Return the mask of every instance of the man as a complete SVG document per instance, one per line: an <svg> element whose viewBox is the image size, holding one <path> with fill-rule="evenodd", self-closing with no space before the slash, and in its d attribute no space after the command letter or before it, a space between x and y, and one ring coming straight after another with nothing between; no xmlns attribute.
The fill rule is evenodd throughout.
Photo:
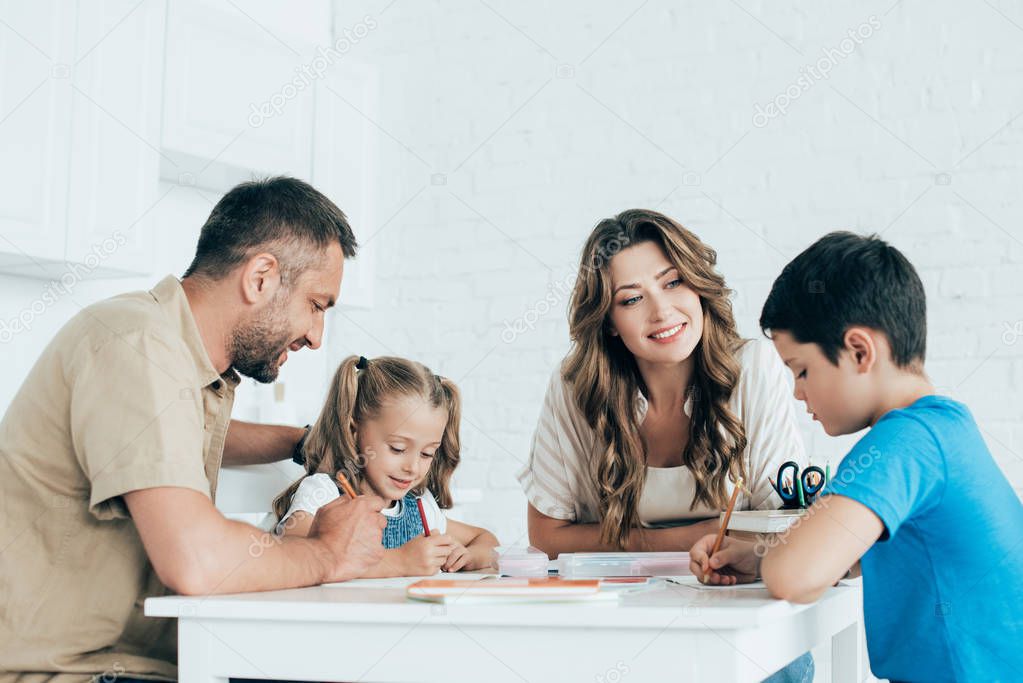
<svg viewBox="0 0 1023 683"><path fill-rule="evenodd" d="M308 538L282 538L250 553L257 528L225 519L213 505L220 466L270 462L290 456L302 432L298 428L260 426L229 420L238 372L262 382L273 382L290 352L321 346L325 312L339 296L344 258L354 257L357 245L345 215L321 193L299 179L277 178L239 185L221 199L202 228L194 261L181 281L170 275L150 291L125 294L86 308L63 327L41 355L0 422L0 680L87 680L99 675L176 679L176 622L142 616L144 598L168 593L205 594L287 588L353 578L381 559L382 501L376 498L342 499L319 510Z"/></svg>

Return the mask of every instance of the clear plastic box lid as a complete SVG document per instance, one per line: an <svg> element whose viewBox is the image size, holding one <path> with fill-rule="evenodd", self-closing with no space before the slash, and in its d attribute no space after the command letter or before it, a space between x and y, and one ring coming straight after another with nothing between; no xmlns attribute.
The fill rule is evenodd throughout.
<svg viewBox="0 0 1023 683"><path fill-rule="evenodd" d="M559 575L566 578L633 577L676 576L691 575L689 552L612 552L610 553L561 553L556 561Z"/></svg>
<svg viewBox="0 0 1023 683"><path fill-rule="evenodd" d="M493 552L495 563L501 575L516 577L544 577L548 575L549 560L546 553L532 546L525 547L521 546L509 547L497 546Z"/></svg>

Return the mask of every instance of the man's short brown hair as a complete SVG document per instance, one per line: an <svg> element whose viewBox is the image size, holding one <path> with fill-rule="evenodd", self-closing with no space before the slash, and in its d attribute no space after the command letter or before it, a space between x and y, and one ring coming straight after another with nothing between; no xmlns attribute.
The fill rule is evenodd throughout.
<svg viewBox="0 0 1023 683"><path fill-rule="evenodd" d="M201 230L195 256L184 277L197 276L218 281L259 251L272 252L279 261L283 280L288 284L304 270L317 262L325 249L334 242L339 243L346 258L354 257L358 245L345 215L331 200L307 183L291 177L274 177L243 183L233 188L217 203Z"/></svg>

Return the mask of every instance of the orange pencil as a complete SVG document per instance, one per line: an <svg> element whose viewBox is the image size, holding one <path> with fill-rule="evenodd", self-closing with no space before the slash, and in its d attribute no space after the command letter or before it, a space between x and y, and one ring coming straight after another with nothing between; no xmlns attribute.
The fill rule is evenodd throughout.
<svg viewBox="0 0 1023 683"><path fill-rule="evenodd" d="M347 479L341 471L336 472L336 479L338 483L348 496L354 499L357 495L355 491Z"/></svg>
<svg viewBox="0 0 1023 683"><path fill-rule="evenodd" d="M712 549L708 556L707 565L707 570L703 577L704 584L709 580L710 572L710 558L719 550L729 523L732 512L736 503L738 494L743 485L743 479L740 477L736 483L732 494L723 520L721 524Z"/></svg>

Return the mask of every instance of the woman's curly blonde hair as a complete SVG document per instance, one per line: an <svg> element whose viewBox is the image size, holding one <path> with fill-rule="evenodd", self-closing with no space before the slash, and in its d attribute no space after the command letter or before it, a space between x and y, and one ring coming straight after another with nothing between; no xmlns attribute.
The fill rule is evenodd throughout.
<svg viewBox="0 0 1023 683"><path fill-rule="evenodd" d="M736 331L729 291L716 268L716 252L683 226L663 214L635 208L599 222L587 240L570 303L569 322L572 347L562 366L562 374L579 409L596 435L602 449L591 466L598 490L602 542L623 548L631 530L639 525L637 507L646 477L646 446L636 419L636 391L645 389L634 357L619 337L611 334L610 313L613 302L610 261L617 252L647 241L659 245L686 285L699 296L703 312L703 334L693 353L691 434L681 459L695 477L696 494L691 507L698 503L721 508L727 501L726 477L735 480L747 473L742 456L747 443L744 426L727 405L741 373L736 353L744 342Z"/></svg>

